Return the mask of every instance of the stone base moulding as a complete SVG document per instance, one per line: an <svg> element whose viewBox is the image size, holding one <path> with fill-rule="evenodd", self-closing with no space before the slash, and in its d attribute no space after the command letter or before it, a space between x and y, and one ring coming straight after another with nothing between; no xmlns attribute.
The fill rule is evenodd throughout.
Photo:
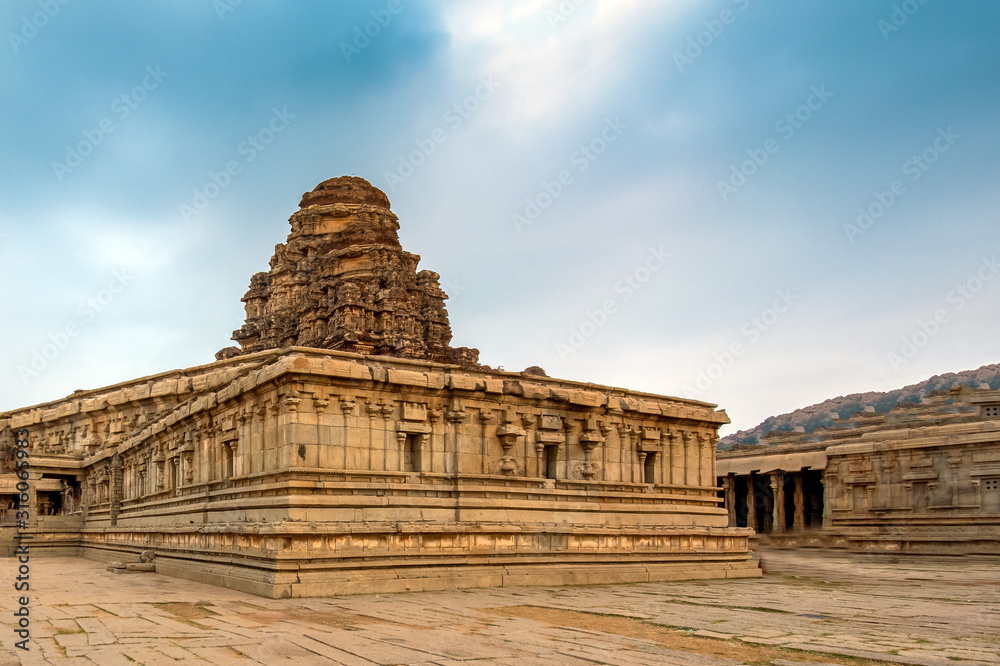
<svg viewBox="0 0 1000 666"><path fill-rule="evenodd" d="M292 553L255 556L218 549L214 551L173 549L156 551L155 572L273 598L509 586L607 584L679 580L759 577L762 573L746 548L747 535L737 537L694 534L651 537L644 535L525 535L520 548L499 549L512 541L489 534L449 534L454 542L493 543L494 549L482 548L465 554L425 548L420 537L411 541L409 554L394 534L372 540L392 546L352 555L334 550L323 555L315 552L296 557L294 539L288 544ZM38 556L81 556L103 562L137 561L145 546L129 546L127 535L90 532L75 547L48 541L45 534L37 534L32 553ZM428 534L429 540L437 542L440 535ZM531 549L541 542L550 548ZM672 548L670 544L684 544L687 548ZM599 547L617 543L619 548ZM103 537L120 537L121 542Z"/></svg>

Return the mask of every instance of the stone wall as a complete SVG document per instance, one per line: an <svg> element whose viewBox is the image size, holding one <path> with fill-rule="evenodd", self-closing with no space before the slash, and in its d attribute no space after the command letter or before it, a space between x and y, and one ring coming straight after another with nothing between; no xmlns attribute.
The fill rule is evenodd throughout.
<svg viewBox="0 0 1000 666"><path fill-rule="evenodd" d="M943 554L995 554L1000 551L1000 391L962 387L929 395L921 404L902 405L884 415L865 412L840 421L839 426L811 433L779 433L768 438L773 445L720 453L718 466L732 525L747 525L779 542L845 547L866 552ZM820 515L807 521L815 493L819 494ZM801 480L814 478L810 493ZM788 497L789 480L794 481L794 496ZM789 518L789 506L796 512L794 522Z"/></svg>
<svg viewBox="0 0 1000 666"><path fill-rule="evenodd" d="M1000 421L988 421L882 432L878 438L861 436L857 441L832 447L827 450L830 459L826 470L829 526L861 550L898 550L912 552L997 554L1000 546Z"/></svg>

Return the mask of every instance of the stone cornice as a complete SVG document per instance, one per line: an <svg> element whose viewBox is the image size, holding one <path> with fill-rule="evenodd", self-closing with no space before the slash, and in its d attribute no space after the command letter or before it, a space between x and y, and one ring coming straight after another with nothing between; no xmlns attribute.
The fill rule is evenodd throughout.
<svg viewBox="0 0 1000 666"><path fill-rule="evenodd" d="M723 424L729 421L724 411L716 411L710 403L633 391L588 383L495 370L467 370L454 364L297 347L270 350L182 370L170 371L98 389L76 393L61 400L0 414L13 428L31 426L154 398L178 398L183 402L164 418L138 432L135 437L168 427L181 419L232 399L287 374L319 375L412 388L443 389L472 395L481 392L566 403L582 408L619 410L634 417L666 417L682 422Z"/></svg>

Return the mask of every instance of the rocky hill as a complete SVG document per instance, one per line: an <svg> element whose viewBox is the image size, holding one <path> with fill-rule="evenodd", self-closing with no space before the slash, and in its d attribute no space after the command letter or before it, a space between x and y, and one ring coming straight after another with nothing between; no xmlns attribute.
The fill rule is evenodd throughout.
<svg viewBox="0 0 1000 666"><path fill-rule="evenodd" d="M923 398L933 391L949 389L956 384L964 384L974 387L1000 389L1000 364L990 364L975 370L937 375L925 381L888 392L870 392L853 394L832 399L782 415L770 417L754 428L737 432L722 438L717 446L725 451L736 445L757 445L770 432L799 430L809 433L822 426L831 426L836 418L847 418L860 411L866 410L881 413L887 412L901 402L921 402Z"/></svg>

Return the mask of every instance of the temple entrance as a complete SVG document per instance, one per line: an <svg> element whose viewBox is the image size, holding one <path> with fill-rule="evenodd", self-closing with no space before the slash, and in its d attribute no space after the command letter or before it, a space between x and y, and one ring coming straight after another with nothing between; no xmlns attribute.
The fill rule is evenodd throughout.
<svg viewBox="0 0 1000 666"><path fill-rule="evenodd" d="M806 469L801 471L803 482L803 500L804 526L812 529L822 527L824 508L824 503L822 477L822 471Z"/></svg>
<svg viewBox="0 0 1000 666"><path fill-rule="evenodd" d="M737 527L750 527L759 533L791 532L820 528L823 524L824 503L823 474L821 470L804 469L792 472L777 470L765 473L755 472L745 475L731 475L722 479L727 510L732 505L731 519Z"/></svg>

